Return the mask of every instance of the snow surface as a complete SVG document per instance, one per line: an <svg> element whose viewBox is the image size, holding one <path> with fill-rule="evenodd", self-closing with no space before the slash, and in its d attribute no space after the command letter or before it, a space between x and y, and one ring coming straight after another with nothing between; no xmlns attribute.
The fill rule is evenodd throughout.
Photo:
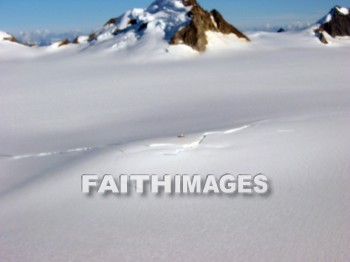
<svg viewBox="0 0 350 262"><path fill-rule="evenodd" d="M83 43L87 43L88 41L88 36L79 36L77 39L78 43L83 44Z"/></svg>
<svg viewBox="0 0 350 262"><path fill-rule="evenodd" d="M71 45L57 51L46 49L24 49L17 45L0 45L0 254L1 261L116 261L211 261L350 261L350 194L348 188L350 181L350 88L348 83L349 43L344 42L326 46L319 43L310 30L297 33L274 34L261 32L248 34L253 42L230 49L211 45L206 53L201 55L184 46L172 47L166 52L159 52L153 35L143 37L143 42L116 52L109 49L88 49ZM104 196L86 196L81 193L81 174L93 174L212 174L265 174L270 180L270 193L265 196L139 196L135 194L126 197Z"/></svg>

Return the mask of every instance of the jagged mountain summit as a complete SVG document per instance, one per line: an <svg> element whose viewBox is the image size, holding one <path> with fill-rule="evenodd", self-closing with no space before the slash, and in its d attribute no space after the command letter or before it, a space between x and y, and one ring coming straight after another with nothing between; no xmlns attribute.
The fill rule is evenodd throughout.
<svg viewBox="0 0 350 262"><path fill-rule="evenodd" d="M337 6L334 6L329 13L318 22L318 26L315 31L317 35L323 43L328 44L327 36L334 38L341 37L350 36L350 12L349 8Z"/></svg>
<svg viewBox="0 0 350 262"><path fill-rule="evenodd" d="M89 36L85 41L92 43L105 41L113 38L115 43L114 47L121 47L126 45L130 42L140 39L146 34L152 34L156 37L160 37L170 45L184 44L200 52L205 51L208 43L207 33L212 32L224 35L234 35L238 41L249 41L248 37L226 21L219 12L215 9L209 12L205 10L198 4L196 0L156 0L147 9L133 9L123 14L122 16L108 20L102 28ZM72 42L80 44L79 37Z"/></svg>
<svg viewBox="0 0 350 262"><path fill-rule="evenodd" d="M223 34L232 34L236 35L239 39L250 40L245 35L233 26L227 22L217 10L213 9L210 13L205 10L194 0L183 1L184 6L190 6L193 8L187 14L190 18L191 21L183 27L179 28L170 41L170 44L179 44L183 43L190 46L194 49L198 51L204 51L208 42L206 34L207 31L219 32Z"/></svg>

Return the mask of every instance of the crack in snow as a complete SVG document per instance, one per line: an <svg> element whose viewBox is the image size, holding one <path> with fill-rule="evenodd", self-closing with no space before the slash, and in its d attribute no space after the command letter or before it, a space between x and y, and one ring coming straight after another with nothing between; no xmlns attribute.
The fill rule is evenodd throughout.
<svg viewBox="0 0 350 262"><path fill-rule="evenodd" d="M208 136L215 135L226 135L235 133L251 127L250 125L247 125L240 127L223 131L213 131L204 133L199 139L187 144L174 144L170 143L152 144L146 145L151 148L173 147L178 147L174 152L168 153L164 153L164 155L176 155L189 149L195 150L196 149L202 144L204 143Z"/></svg>
<svg viewBox="0 0 350 262"><path fill-rule="evenodd" d="M187 150L193 150L197 149L200 145L204 143L208 136L217 135L226 135L235 133L259 124L265 121L261 121L252 125L247 125L236 128L223 131L213 131L204 133L199 139L192 142L186 144L172 143L166 143L150 144L145 146L152 148L161 148L170 149L172 146L175 151L168 153L164 153L164 155L174 155L178 154ZM96 146L92 146L76 148L58 151L43 152L37 153L17 155L0 154L0 160L6 159L15 160L19 160L31 158L37 158L54 156L61 155L66 155L76 153L90 152L99 149L110 147L115 147L123 145L117 143L115 144L111 144ZM117 149L120 153L126 153L121 149Z"/></svg>
<svg viewBox="0 0 350 262"><path fill-rule="evenodd" d="M47 157L59 155L64 155L83 152L88 152L99 149L104 148L116 146L120 145L118 144L107 144L109 145L95 146L85 147L69 149L60 151L43 152L30 154L16 155L0 154L0 158L4 159L19 160L30 158L34 158ZM123 152L121 149L118 151Z"/></svg>

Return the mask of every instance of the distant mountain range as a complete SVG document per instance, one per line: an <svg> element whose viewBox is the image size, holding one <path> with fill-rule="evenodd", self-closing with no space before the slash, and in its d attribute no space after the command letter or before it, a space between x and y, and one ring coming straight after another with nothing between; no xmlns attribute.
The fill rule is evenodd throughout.
<svg viewBox="0 0 350 262"><path fill-rule="evenodd" d="M165 45L177 45L182 44L190 47L196 51L201 52L205 51L209 41L208 34L212 38L228 35L237 42L250 42L249 38L234 26L228 23L218 11L214 9L210 11L204 10L196 0L156 0L147 9L132 9L117 17L109 19L101 28L89 35L83 35L78 31L60 34L55 34L48 31L38 31L29 33L19 33L16 38L12 35L5 33L0 33L0 40L24 44L29 46L34 45L42 46L51 45L54 41L56 47L59 47L71 44L85 44L91 46L97 46L100 44L106 47L112 47L116 49L126 48L131 45L135 45L138 41L145 38L150 39L147 43L163 41ZM313 28L315 34L322 42L326 44L333 38L346 36L350 36L350 13L348 8L335 6L327 15L309 28ZM286 28L280 28L278 32L284 32ZM299 28L305 28L305 25L298 24Z"/></svg>
<svg viewBox="0 0 350 262"><path fill-rule="evenodd" d="M48 30L42 30L22 31L18 33L14 33L14 36L22 43L29 45L44 46L48 46L55 42L59 42L63 39L68 39L72 40L76 37L85 33L80 30L72 30L65 32L55 32Z"/></svg>

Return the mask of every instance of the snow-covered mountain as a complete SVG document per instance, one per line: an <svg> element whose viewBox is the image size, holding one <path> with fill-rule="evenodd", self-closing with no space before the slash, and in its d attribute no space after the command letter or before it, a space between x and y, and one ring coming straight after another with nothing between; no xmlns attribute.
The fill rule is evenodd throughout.
<svg viewBox="0 0 350 262"><path fill-rule="evenodd" d="M147 9L133 9L126 12L119 17L108 20L102 28L88 37L88 42L92 43L97 42L97 43L110 40L113 47L120 48L131 45L145 36L155 38L164 43L173 45L182 44L189 46L197 51L205 51L208 41L208 34L215 33L220 37L222 35L234 35L237 41L250 41L247 37L237 29L226 21L218 11L214 9L210 12L206 11L198 4L196 0L156 0Z"/></svg>
<svg viewBox="0 0 350 262"><path fill-rule="evenodd" d="M350 36L350 12L349 8L336 6L331 9L329 13L317 22L317 27L315 31L317 35L323 43L327 44L330 37L334 38L341 37Z"/></svg>

